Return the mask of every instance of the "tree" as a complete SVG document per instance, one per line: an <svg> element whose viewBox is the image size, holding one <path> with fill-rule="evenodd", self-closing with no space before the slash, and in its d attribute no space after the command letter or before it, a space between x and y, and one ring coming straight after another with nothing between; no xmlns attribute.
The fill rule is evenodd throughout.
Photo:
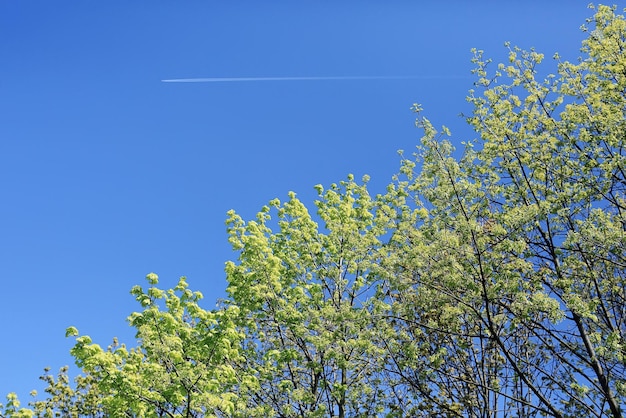
<svg viewBox="0 0 626 418"><path fill-rule="evenodd" d="M0 416L23 417L81 416L348 417L622 417L626 408L626 161L626 20L611 7L599 6L590 20L580 60L574 64L555 57L558 74L537 80L543 54L509 47L509 62L491 71L490 63L475 50L476 87L467 97L475 110L466 118L480 138L467 142L458 157L445 126L439 133L414 105L424 137L413 159L403 158L400 171L383 194L371 198L364 181L359 185L352 176L327 190L318 185L317 218L292 193L284 204L274 199L250 222L230 211L227 223L230 241L239 257L227 264L228 296L218 308L208 311L199 307L200 293L190 291L184 278L170 291L157 289L157 275L148 275L149 288L134 287L132 291L143 309L128 319L137 330L138 346L130 350L115 341L106 351L85 336L79 336L71 352L83 373L71 384L65 368L56 378L46 373L48 399L30 402L30 409L22 408L14 394L0 410Z"/></svg>
<svg viewBox="0 0 626 418"><path fill-rule="evenodd" d="M318 216L324 224L321 229L293 192L284 204L275 199L257 215L257 219L246 223L232 211L228 220L230 241L240 254L239 263L227 263L229 306L236 306L241 314L241 331L245 336L243 351L244 362L236 365L239 373L252 372L259 385L249 399L249 404L267 417L375 417L384 410L385 389L380 374L384 354L382 348L373 343L376 332L372 314L372 299L375 295L376 267L380 260L381 236L388 230L372 215L374 204L364 185L359 185L351 178L325 191L319 185ZM276 233L270 228L272 208L276 211Z"/></svg>
<svg viewBox="0 0 626 418"><path fill-rule="evenodd" d="M609 7L599 6L582 50L585 55L577 64L558 61L558 75L536 81L537 67L544 57L536 52L510 48L509 64L501 64L491 76L479 50L475 52L477 87L468 98L475 110L467 119L480 136L477 144L467 143L462 159L453 158L451 143L440 136L425 118L417 119L425 134L420 152L421 172L413 161L404 161L395 196L410 196L417 211L401 213L391 244L397 254L388 267L396 271L389 286L398 293L391 304L390 315L401 322L402 337L391 342L396 380L407 386L416 403L445 416L555 416L623 416L625 387L624 339L625 333L625 190L626 59L622 53L625 47L626 22Z"/></svg>
<svg viewBox="0 0 626 418"><path fill-rule="evenodd" d="M156 274L148 274L147 279L150 287L146 290L136 285L131 292L144 309L129 316L129 322L137 331L138 347L130 349L116 340L105 350L86 336L79 336L75 327L67 328L66 336L77 336L76 343L70 352L84 374L77 377L73 386L67 375L67 368L63 368L56 379L47 372L42 378L48 385L45 391L49 395L45 400L31 402L32 409L20 409L21 415L13 415L19 405L15 397L9 397L10 403L3 413L7 416L68 417L208 417L236 416L235 411L246 413L240 400L241 391L245 390L246 382L239 380L229 362L239 356L240 337L231 318L237 312L235 307L211 311L200 308L197 302L203 297L200 293L190 291L184 277L174 289L166 291L157 288L158 278ZM232 391L236 384L239 393Z"/></svg>

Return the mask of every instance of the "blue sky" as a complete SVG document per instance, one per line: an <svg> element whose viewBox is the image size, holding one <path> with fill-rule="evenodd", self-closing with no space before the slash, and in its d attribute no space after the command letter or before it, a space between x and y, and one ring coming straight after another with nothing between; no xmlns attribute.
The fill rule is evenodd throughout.
<svg viewBox="0 0 626 418"><path fill-rule="evenodd" d="M477 47L498 62L506 59L505 41L546 53L546 71L555 69L550 58L557 50L564 59L576 60L583 35L578 28L591 13L586 1L293 1L136 1L93 2L0 1L0 175L2 187L0 210L0 282L3 290L0 308L0 397L14 390L27 402L30 389L42 389L37 379L46 365L54 370L72 362L68 352L74 339L64 339L65 328L73 325L105 347L115 336L132 345L134 336L124 319L138 307L128 292L134 284L143 284L146 273L157 272L164 287L174 286L179 276L187 276L191 287L204 293L207 309L225 292L224 262L235 257L227 243L224 222L229 208L249 219L272 197L285 198L292 189L307 203L315 197L313 186L340 181L350 173L371 175L371 193L381 192L399 167L397 149L413 150L421 138L409 106L418 101L435 125L447 125L459 143L476 137L458 114L470 111L464 99L472 85L470 48ZM217 83L162 83L162 79L204 77L360 77L365 76L415 76L411 79L260 81Z"/></svg>

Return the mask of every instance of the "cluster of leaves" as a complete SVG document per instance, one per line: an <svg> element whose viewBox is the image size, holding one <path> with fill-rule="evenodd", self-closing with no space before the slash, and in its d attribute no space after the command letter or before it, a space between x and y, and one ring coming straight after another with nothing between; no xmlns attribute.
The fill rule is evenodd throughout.
<svg viewBox="0 0 626 418"><path fill-rule="evenodd" d="M478 50L474 57L478 82L468 98L475 110L467 119L481 138L466 144L462 157L456 158L445 127L438 133L416 104L417 124L425 133L414 159L403 158L401 169L385 193L372 198L366 189L367 177L360 183L351 177L326 189L318 185L317 215L313 217L292 192L286 202L274 200L249 222L230 211L227 222L230 241L239 260L227 263L228 295L219 308L207 312L198 305L201 295L188 289L184 278L172 291L159 290L156 275L148 275L149 289L132 289L143 310L130 316L130 324L137 329L138 346L130 350L116 341L105 350L70 327L67 334L78 336L71 352L83 373L72 384L64 368L56 378L46 371L47 397L22 409L14 394L0 410L0 417L109 416L150 417L486 417L621 417L626 407L626 154L626 20L609 7L597 7L578 63L558 62L558 73L538 81L536 68L544 58L540 53L510 48L509 63L498 65L494 72Z"/></svg>
<svg viewBox="0 0 626 418"><path fill-rule="evenodd" d="M198 302L202 296L199 292L192 292L183 277L174 289L166 291L157 288L158 276L149 273L147 280L151 286L146 291L137 285L131 292L143 308L143 312L133 313L128 320L136 330L138 346L129 350L115 339L107 349L102 348L87 336L79 336L75 327L67 328L66 336L77 336L76 343L70 352L83 372L71 386L66 368L62 368L56 380L47 370L42 378L48 385L45 390L48 396L44 400L31 402L32 409L19 409L19 403L13 394L9 396L9 402L0 416L32 417L96 417L123 416L160 417L225 415L234 417L240 399L233 390L243 390L231 363L238 360L242 336L230 318L234 316L236 308L208 311L199 307Z"/></svg>

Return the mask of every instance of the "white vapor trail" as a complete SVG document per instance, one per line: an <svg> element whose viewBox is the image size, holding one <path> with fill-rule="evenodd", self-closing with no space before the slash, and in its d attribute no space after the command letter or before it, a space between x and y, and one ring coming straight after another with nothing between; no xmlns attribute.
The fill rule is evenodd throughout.
<svg viewBox="0 0 626 418"><path fill-rule="evenodd" d="M468 78L461 76L325 76L309 76L307 77L222 77L200 78L163 79L162 82L171 83L190 83L213 82L242 82L265 81L313 81L336 80L388 80L419 79L438 79L461 78Z"/></svg>

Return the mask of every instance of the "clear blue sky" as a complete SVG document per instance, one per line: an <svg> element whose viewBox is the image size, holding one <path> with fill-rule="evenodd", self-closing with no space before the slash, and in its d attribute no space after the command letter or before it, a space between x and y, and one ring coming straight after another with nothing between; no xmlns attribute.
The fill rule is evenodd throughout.
<svg viewBox="0 0 626 418"><path fill-rule="evenodd" d="M550 58L558 50L563 58L576 60L583 35L578 28L591 13L586 1L245 1L225 2L211 1L6 1L0 2L0 259L2 294L0 312L0 397L15 390L26 403L30 389L42 389L37 379L46 365L54 370L72 362L68 352L74 340L64 338L65 327L73 325L105 347L115 335L132 346L133 334L124 319L138 307L128 292L134 284L143 284L145 274L156 271L165 287L174 285L179 276L186 275L192 288L203 292L207 309L225 292L224 262L234 257L225 237L225 212L233 207L248 220L272 197L284 198L291 189L308 203L314 198L313 185L341 181L349 173L370 175L372 192L381 192L398 167L397 149L413 150L420 137L409 106L418 101L435 125L449 125L457 142L475 138L458 114L469 111L464 97L472 86L470 49L475 46L497 61L506 59L505 41L546 53L548 70L554 68ZM163 84L162 79L200 77L278 77L283 76L417 76L409 80L349 80Z"/></svg>

